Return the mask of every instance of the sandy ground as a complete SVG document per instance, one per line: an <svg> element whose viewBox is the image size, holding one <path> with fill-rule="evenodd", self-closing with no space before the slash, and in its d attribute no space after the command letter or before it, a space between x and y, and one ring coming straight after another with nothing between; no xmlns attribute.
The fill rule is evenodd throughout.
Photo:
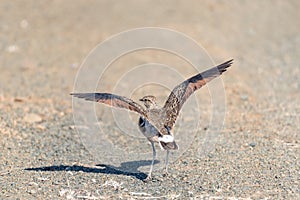
<svg viewBox="0 0 300 200"><path fill-rule="evenodd" d="M0 199L103 199L107 198L124 199L218 199L234 198L267 199L300 199L300 164L299 160L300 104L300 62L300 26L299 1L167 1L160 3L153 1L10 1L2 0L0 4L0 136ZM164 178L162 169L154 171L154 180L148 183L141 181L145 173L126 173L110 167L111 163L98 163L82 143L74 125L72 110L72 100L69 95L73 88L75 77L80 65L91 50L98 44L112 35L126 30L146 26L170 28L185 33L204 46L216 63L235 58L234 66L223 77L226 95L226 114L224 126L221 131L213 155L197 157L201 136L210 124L204 122L197 132L199 136L185 153L170 165L170 175ZM118 69L125 65L151 62L167 62L171 66L181 59L161 56L159 52L147 52L142 55L137 54L115 63L110 74L118 74ZM183 75L187 77L193 74L181 68ZM104 122L109 120L103 116ZM108 86L101 89L109 90Z"/></svg>

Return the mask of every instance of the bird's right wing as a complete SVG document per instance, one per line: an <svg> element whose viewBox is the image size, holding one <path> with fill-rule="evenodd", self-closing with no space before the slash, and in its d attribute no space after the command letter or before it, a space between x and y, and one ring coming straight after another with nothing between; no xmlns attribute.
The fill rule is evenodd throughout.
<svg viewBox="0 0 300 200"><path fill-rule="evenodd" d="M78 98L82 98L89 101L94 101L96 102L106 104L115 107L127 109L138 113L146 118L147 118L147 114L145 109L140 105L132 100L126 97L108 93L71 93L71 95L76 97Z"/></svg>

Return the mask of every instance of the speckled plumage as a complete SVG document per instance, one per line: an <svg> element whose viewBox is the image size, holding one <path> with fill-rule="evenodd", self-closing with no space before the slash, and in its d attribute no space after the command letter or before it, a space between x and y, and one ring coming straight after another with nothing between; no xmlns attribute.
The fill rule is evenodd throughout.
<svg viewBox="0 0 300 200"><path fill-rule="evenodd" d="M229 60L229 61L198 74L186 80L178 85L173 89L163 107L159 107L156 103L156 98L151 95L146 96L139 100L145 104L145 108L140 105L129 98L108 93L71 93L73 96L87 100L94 101L116 107L128 109L141 115L138 122L140 130L143 134L151 143L153 150L153 158L151 168L147 179L151 178L152 169L156 153L154 145L154 141L160 144L161 148L167 150L166 167L167 168L169 150L175 150L179 148L173 138L172 129L183 105L192 93L203 86L210 81L225 72L227 68L231 66L233 60Z"/></svg>

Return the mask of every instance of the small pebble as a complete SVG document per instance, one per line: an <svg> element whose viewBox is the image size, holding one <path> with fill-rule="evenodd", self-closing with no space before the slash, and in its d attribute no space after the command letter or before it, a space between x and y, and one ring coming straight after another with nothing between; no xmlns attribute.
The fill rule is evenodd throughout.
<svg viewBox="0 0 300 200"><path fill-rule="evenodd" d="M30 190L29 193L31 194L35 194L37 192L34 190Z"/></svg>
<svg viewBox="0 0 300 200"><path fill-rule="evenodd" d="M33 186L37 186L39 185L35 182L31 182L27 183L31 186L35 185Z"/></svg>
<svg viewBox="0 0 300 200"><path fill-rule="evenodd" d="M42 118L38 115L34 113L29 113L25 115L24 120L26 122L30 123L41 122L42 120Z"/></svg>
<svg viewBox="0 0 300 200"><path fill-rule="evenodd" d="M211 153L209 153L206 155L210 158L213 158L215 156Z"/></svg>
<svg viewBox="0 0 300 200"><path fill-rule="evenodd" d="M77 63L73 63L69 66L72 68L78 68L79 64Z"/></svg>
<svg viewBox="0 0 300 200"><path fill-rule="evenodd" d="M16 45L11 45L7 47L6 50L7 52L11 53L15 53L19 51L20 50L18 46Z"/></svg>
<svg viewBox="0 0 300 200"><path fill-rule="evenodd" d="M22 97L16 97L15 99L14 97L14 102L22 102L26 101L26 99Z"/></svg>
<svg viewBox="0 0 300 200"><path fill-rule="evenodd" d="M246 101L248 100L248 95L244 94L243 94L241 95L240 96L241 100Z"/></svg>
<svg viewBox="0 0 300 200"><path fill-rule="evenodd" d="M37 125L36 128L41 130L45 130L47 128L45 126L41 125Z"/></svg>
<svg viewBox="0 0 300 200"><path fill-rule="evenodd" d="M20 27L24 29L28 27L28 21L24 19L20 22Z"/></svg>
<svg viewBox="0 0 300 200"><path fill-rule="evenodd" d="M256 143L254 142L252 142L248 145L254 148L256 145Z"/></svg>

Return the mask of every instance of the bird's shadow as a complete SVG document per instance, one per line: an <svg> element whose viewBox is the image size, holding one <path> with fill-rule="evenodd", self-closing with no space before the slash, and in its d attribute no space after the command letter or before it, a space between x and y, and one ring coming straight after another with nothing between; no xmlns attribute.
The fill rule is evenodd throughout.
<svg viewBox="0 0 300 200"><path fill-rule="evenodd" d="M140 180L144 180L147 176L148 175L138 170L138 167L151 165L152 160L140 160L138 161L133 161L121 163L121 167L117 167L112 165L100 164L98 164L94 166L72 165L59 165L45 166L33 168L26 168L23 170L32 171L73 171L78 172L80 171L88 173L96 173L109 174L124 175L134 177ZM159 162L159 161L155 160L154 164L160 163Z"/></svg>

